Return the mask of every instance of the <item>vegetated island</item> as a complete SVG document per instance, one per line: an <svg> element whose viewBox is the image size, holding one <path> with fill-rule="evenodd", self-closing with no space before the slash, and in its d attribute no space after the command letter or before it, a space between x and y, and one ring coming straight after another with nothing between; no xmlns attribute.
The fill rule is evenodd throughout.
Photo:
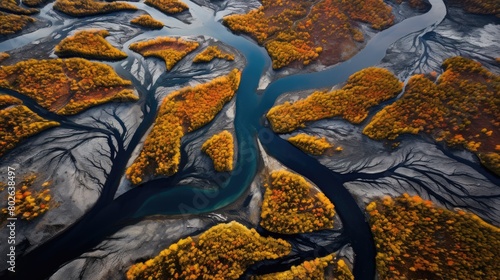
<svg viewBox="0 0 500 280"><path fill-rule="evenodd" d="M0 1L0 11L3 11L9 13L25 15L31 15L39 12L39 10L34 8L24 8L19 6L18 1L14 0L4 0Z"/></svg>
<svg viewBox="0 0 500 280"><path fill-rule="evenodd" d="M52 112L63 115L71 115L76 114L93 106L113 101L134 101L138 99L132 88L132 83L119 77L110 66L102 63L93 62L79 58L71 58L67 59L35 60L20 61L14 65L0 67L0 86L16 91L31 98L44 108Z"/></svg>
<svg viewBox="0 0 500 280"><path fill-rule="evenodd" d="M20 142L49 128L60 125L59 123L54 121L50 121L43 118L36 114L27 107L23 105L22 101L8 95L0 94L0 157L17 146Z"/></svg>
<svg viewBox="0 0 500 280"><path fill-rule="evenodd" d="M326 280L324 279L349 280L355 280L350 269L342 258L335 260L335 253L327 256L318 258L308 261L306 261L296 266L292 266L290 270L257 276L251 277L251 280L272 280L295 279Z"/></svg>
<svg viewBox="0 0 500 280"><path fill-rule="evenodd" d="M115 60L120 60L126 58L127 54L111 45L105 38L111 34L106 30L83 30L75 33L75 34L64 39L55 47L55 54L61 57L82 57L90 59Z"/></svg>
<svg viewBox="0 0 500 280"><path fill-rule="evenodd" d="M230 61L233 61L235 58L233 54L227 53L223 51L217 46L213 45L215 46L210 46L208 47L197 55L195 57L192 62L199 63L204 63L209 62L216 58L223 59Z"/></svg>
<svg viewBox="0 0 500 280"><path fill-rule="evenodd" d="M335 211L334 206L324 194L316 190L300 175L284 170L272 171L269 176L268 183L263 184L266 188L262 205L260 225L265 229L272 232L284 234L293 234L310 232L323 229L333 228Z"/></svg>
<svg viewBox="0 0 500 280"><path fill-rule="evenodd" d="M224 17L223 21L232 31L249 35L265 47L272 60L272 65L275 70L287 66L298 68L317 60L324 65L332 65L350 58L364 46L365 39L359 23L367 23L374 29L378 30L386 28L392 25L394 21L391 7L381 0L364 0L342 1L333 0L315 1L287 0L261 0L262 6L245 14L237 14Z"/></svg>
<svg viewBox="0 0 500 280"><path fill-rule="evenodd" d="M193 51L199 46L198 42L183 40L182 38L164 37L159 37L154 39L146 41L132 43L129 47L132 50L139 53L145 57L157 57L162 59L165 61L167 70L171 70L174 66L188 54Z"/></svg>
<svg viewBox="0 0 500 280"><path fill-rule="evenodd" d="M54 9L66 14L76 17L82 17L109 13L118 11L122 11L126 10L133 11L137 10L137 7L131 4L120 2L113 2L109 3L105 2L90 0L56 0L56 1L53 7Z"/></svg>
<svg viewBox="0 0 500 280"><path fill-rule="evenodd" d="M402 98L378 112L364 129L363 133L373 139L395 139L403 133L417 134L422 132L430 135L437 141L442 141L451 146L462 146L475 153L486 167L500 176L500 76L489 71L476 61L461 57L454 57L445 60L442 65L444 72L435 83L424 75L415 75L409 80Z"/></svg>
<svg viewBox="0 0 500 280"><path fill-rule="evenodd" d="M233 170L234 152L234 142L232 134L229 131L226 130L214 135L205 141L200 149L209 156L212 160L214 167L217 172L228 172Z"/></svg>
<svg viewBox="0 0 500 280"><path fill-rule="evenodd" d="M461 210L456 212L434 206L432 202L424 200L418 196L411 197L407 194L396 198L386 197L372 202L366 207L377 250L376 261L377 269L381 279L479 279L498 279L500 275L500 263L498 259L500 252L500 229L485 222L475 215Z"/></svg>
<svg viewBox="0 0 500 280"><path fill-rule="evenodd" d="M181 154L180 155L181 138L187 133L196 130L210 122L222 109L224 105L231 100L239 86L241 73L238 69L234 69L228 75L216 78L207 83L198 85L194 87L186 87L170 94L164 99L160 107L152 129L146 138L142 150L131 166L126 171L127 178L134 184L138 184L142 182L145 176L151 174L158 175L171 176L177 172Z"/></svg>
<svg viewBox="0 0 500 280"><path fill-rule="evenodd" d="M0 12L0 35L7 35L14 34L22 30L31 23L35 22L35 19L31 17L24 15L18 15L8 14Z"/></svg>
<svg viewBox="0 0 500 280"><path fill-rule="evenodd" d="M339 116L355 124L362 122L367 117L369 108L379 104L381 102L397 96L402 91L402 84L392 73L385 69L380 68L370 67L357 72L349 77L345 85L340 89L328 92L324 91L316 91L306 98L297 101L293 103L287 102L283 104L275 106L268 111L267 116L273 130L278 133L287 133L304 126L307 122Z"/></svg>
<svg viewBox="0 0 500 280"><path fill-rule="evenodd" d="M249 229L234 221L227 224L219 224L209 229L197 237L188 237L170 245L168 249L161 251L159 255L152 259L135 264L129 268L126 275L127 279L202 279L238 279L245 271L247 267L258 261L274 259L288 255L291 250L290 244L283 240L270 237L262 237L253 229Z"/></svg>
<svg viewBox="0 0 500 280"><path fill-rule="evenodd" d="M307 134L301 133L296 135L289 138L288 141L292 144L300 149L306 153L317 156L323 155L326 151L331 150L333 146L325 137L321 137L309 135Z"/></svg>
<svg viewBox="0 0 500 280"><path fill-rule="evenodd" d="M146 0L145 3L146 4L159 10L168 15L169 14L174 14L179 13L188 9L189 7L183 2L179 0Z"/></svg>
<svg viewBox="0 0 500 280"><path fill-rule="evenodd" d="M152 29L162 29L164 25L162 22L155 19L151 16L147 14L143 14L145 15L141 15L131 20L130 23L140 26Z"/></svg>
<svg viewBox="0 0 500 280"><path fill-rule="evenodd" d="M12 216L8 208L2 208L2 217L1 222L6 221L6 217L15 217L28 221L36 218L48 211L52 203L52 198L50 194L50 188L51 182L47 181L43 182L39 191L33 191L32 186L37 178L37 174L30 174L23 177L23 178L16 182L19 187L15 193L15 206L14 215Z"/></svg>

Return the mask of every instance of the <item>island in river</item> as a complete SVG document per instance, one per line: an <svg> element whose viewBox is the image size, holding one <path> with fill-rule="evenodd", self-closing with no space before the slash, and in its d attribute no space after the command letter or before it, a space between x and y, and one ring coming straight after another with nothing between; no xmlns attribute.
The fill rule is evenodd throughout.
<svg viewBox="0 0 500 280"><path fill-rule="evenodd" d="M0 3L0 156L1 236L0 279L455 279L500 279L500 135L500 63L500 4L491 0L358 0L354 1L184 0L108 1L92 0L19 1L9 0Z"/></svg>

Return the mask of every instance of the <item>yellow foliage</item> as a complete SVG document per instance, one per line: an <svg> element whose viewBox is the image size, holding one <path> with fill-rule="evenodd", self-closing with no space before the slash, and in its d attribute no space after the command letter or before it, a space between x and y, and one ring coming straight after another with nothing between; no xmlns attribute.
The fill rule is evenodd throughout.
<svg viewBox="0 0 500 280"><path fill-rule="evenodd" d="M90 59L99 59L120 60L126 58L127 54L111 45L108 41L105 40L105 37L109 36L109 32L106 30L83 30L85 31L80 31L71 36L64 39L55 47L55 54L61 57L69 57L78 56Z"/></svg>
<svg viewBox="0 0 500 280"><path fill-rule="evenodd" d="M126 10L137 10L137 7L131 4L120 2L111 2L111 3L92 0L56 0L53 8L57 10L72 16L79 17L101 14L109 13L117 11Z"/></svg>
<svg viewBox="0 0 500 280"><path fill-rule="evenodd" d="M319 156L323 154L327 150L334 146L328 142L325 137L321 138L317 136L313 136L301 133L289 138L288 141L303 151L310 154Z"/></svg>
<svg viewBox="0 0 500 280"><path fill-rule="evenodd" d="M0 95L0 158L8 151L14 148L18 143L27 138L37 134L46 129L59 125L59 122L49 121L42 118L23 105L19 99L5 95Z"/></svg>
<svg viewBox="0 0 500 280"><path fill-rule="evenodd" d="M69 58L71 59L33 60L21 61L14 65L0 67L0 86L15 90L33 99L43 107L58 114L69 115L75 114L94 106L112 101L134 101L138 99L131 87L132 83L119 77L109 65L90 61L79 58Z"/></svg>
<svg viewBox="0 0 500 280"><path fill-rule="evenodd" d="M270 183L266 185L264 199L262 204L261 219L260 225L264 228L272 232L287 234L292 234L310 232L322 229L333 228L334 206L323 193L315 191L312 187L302 176L283 170L280 170L270 173Z"/></svg>
<svg viewBox="0 0 500 280"><path fill-rule="evenodd" d="M202 151L206 153L212 160L214 165L215 170L219 172L232 171L233 169L234 148L233 137L231 133L225 130L220 133L212 136L212 137L206 140L202 146Z"/></svg>
<svg viewBox="0 0 500 280"><path fill-rule="evenodd" d="M161 58L165 61L167 70L171 70L175 65L178 62L188 54L196 49L199 45L199 43L191 41L186 41L180 38L164 37L159 37L152 40L132 43L130 46L130 49L146 57L156 57Z"/></svg>
<svg viewBox="0 0 500 280"><path fill-rule="evenodd" d="M393 199L387 198L370 203L367 208L370 218L370 223L377 249L376 262L379 275L381 279L415 279L419 278L436 279L440 278L455 279L496 279L500 277L500 264L497 259L500 254L500 229L485 222L476 215L462 211L455 212L434 206L432 202L424 200L417 196L405 195Z"/></svg>
<svg viewBox="0 0 500 280"><path fill-rule="evenodd" d="M135 24L140 26L149 28L154 29L162 29L164 25L162 22L155 19L151 16L147 14L143 14L145 15L141 15L135 18L130 21L133 24Z"/></svg>
<svg viewBox="0 0 500 280"><path fill-rule="evenodd" d="M137 263L131 266L127 272L126 276L128 280L139 279L238 279L243 274L247 267L258 261L274 259L288 255L292 248L285 240L261 237L254 229L249 229L234 221L227 224L216 225L195 238L189 237L180 240L161 252L158 256L143 263Z"/></svg>
<svg viewBox="0 0 500 280"><path fill-rule="evenodd" d="M304 262L297 266L292 266L290 270L258 276L251 277L252 280L292 280L296 279L305 280L325 280L325 271L330 270L329 276L333 277L327 279L346 280L355 280L350 269L345 263L343 259L339 259L335 264L334 254L319 258Z"/></svg>
<svg viewBox="0 0 500 280"><path fill-rule="evenodd" d="M48 189L50 182L45 182L42 184L42 188L39 192L35 192L29 191L34 182L37 176L35 175L27 175L17 184L21 187L16 190L15 197L15 212L14 210L15 217L26 220L31 220L43 214L49 210L50 203L52 198L50 194L50 189ZM4 208L2 212L6 217L9 212L8 209Z"/></svg>
<svg viewBox="0 0 500 280"><path fill-rule="evenodd" d="M339 116L353 123L359 123L365 119L368 114L368 109L384 101L394 97L402 90L402 86L398 79L386 69L370 67L362 70L350 76L346 84L342 89L329 92L323 92L317 91L306 98L299 100L294 103L285 102L270 109L266 115L274 131L280 133L287 133L304 126L306 122Z"/></svg>
<svg viewBox="0 0 500 280"><path fill-rule="evenodd" d="M36 20L31 17L23 15L15 15L7 14L0 12L0 35L7 35L16 33L20 31L26 27L29 23L31 23L36 22L34 21Z"/></svg>
<svg viewBox="0 0 500 280"><path fill-rule="evenodd" d="M219 77L207 83L192 87L187 87L172 93L164 99L161 105L153 127L146 139L142 151L131 166L126 171L127 178L134 184L139 184L143 179L146 174L150 174L171 176L177 172L180 161L180 151L181 139L186 132L191 132L203 126L211 121L227 102L231 100L239 86L241 73L238 69L234 69L226 76Z"/></svg>
<svg viewBox="0 0 500 280"><path fill-rule="evenodd" d="M500 127L500 76L487 70L480 63L461 57L452 57L443 62L444 72L435 84L423 75L416 75L410 78L402 97L376 114L362 132L373 139L395 139L400 135L406 133L416 134L423 132L431 135L438 141L443 141L452 146L462 146L475 153L481 158L484 154L495 153L495 147L499 144L498 137L490 137L494 131L498 131ZM499 174L500 166L494 163L498 161L482 160L486 167Z"/></svg>
<svg viewBox="0 0 500 280"><path fill-rule="evenodd" d="M229 61L233 61L235 59L234 55L221 51L217 46L209 46L203 51L194 57L193 62L197 63L204 62L209 62L213 60L215 58L225 59Z"/></svg>
<svg viewBox="0 0 500 280"><path fill-rule="evenodd" d="M0 3L0 11L4 11L10 13L28 15L34 14L39 12L39 10L38 9L30 8L23 8L18 5L18 1L14 0L1 0Z"/></svg>
<svg viewBox="0 0 500 280"><path fill-rule="evenodd" d="M359 21L369 23L374 29L383 29L393 24L394 17L391 12L391 8L381 0L356 0L346 1L328 0L318 1L284 0L279 1L269 0L262 0L262 6L243 15L236 14L224 17L224 22L232 31L244 33L250 35L266 48L272 60L273 68L277 69L286 66L300 67L319 59L324 65L331 65L347 59L353 55L359 48L364 36L358 26Z"/></svg>
<svg viewBox="0 0 500 280"><path fill-rule="evenodd" d="M188 9L188 6L183 2L179 0L146 0L145 3L150 6L154 7L163 12L167 14L173 14L181 12Z"/></svg>

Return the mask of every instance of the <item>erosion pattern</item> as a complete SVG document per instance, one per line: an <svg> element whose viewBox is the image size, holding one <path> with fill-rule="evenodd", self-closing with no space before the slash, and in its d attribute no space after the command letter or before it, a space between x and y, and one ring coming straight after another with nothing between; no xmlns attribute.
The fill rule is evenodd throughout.
<svg viewBox="0 0 500 280"><path fill-rule="evenodd" d="M178 278L243 279L373 279L377 271L380 279L433 278L449 275L459 279L498 279L500 201L498 113L499 87L499 43L498 4L494 1L293 1L224 0L220 1L107 1L9 1L0 3L0 156L1 236L8 236L7 218L16 216L15 273L6 259L7 243L0 243L0 279L173 279ZM17 207L12 212L7 205L9 195ZM417 243L424 239L429 246Z"/></svg>

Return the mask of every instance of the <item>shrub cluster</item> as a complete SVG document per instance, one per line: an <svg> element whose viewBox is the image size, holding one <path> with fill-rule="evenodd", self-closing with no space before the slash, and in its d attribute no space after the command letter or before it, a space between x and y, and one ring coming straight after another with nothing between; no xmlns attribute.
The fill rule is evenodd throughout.
<svg viewBox="0 0 500 280"><path fill-rule="evenodd" d="M280 133L288 133L300 127L304 127L306 122L329 118L336 116L340 116L349 121L356 124L364 120L368 114L368 109L384 101L394 97L402 90L402 84L392 73L385 69L371 67L362 70L350 76L346 84L342 89L329 92L325 92L317 91L306 98L299 100L294 103L285 102L270 109L266 115L274 131Z"/></svg>
<svg viewBox="0 0 500 280"><path fill-rule="evenodd" d="M233 54L223 52L219 47L215 46L210 46L194 57L193 62L197 63L208 62L212 61L215 58L224 59L229 61L233 61L235 58Z"/></svg>
<svg viewBox="0 0 500 280"><path fill-rule="evenodd" d="M131 87L132 83L119 77L110 65L94 62L79 58L68 59L34 60L21 61L14 65L0 67L0 86L15 90L33 99L43 107L53 112L64 115L76 114L93 106L113 101L134 101L138 99Z"/></svg>
<svg viewBox="0 0 500 280"><path fill-rule="evenodd" d="M203 152L204 152L212 159L215 170L219 172L227 172L233 170L234 146L234 142L232 134L228 131L225 130L220 133L214 135L208 139L204 142L201 148Z"/></svg>
<svg viewBox="0 0 500 280"><path fill-rule="evenodd" d="M109 32L106 30L82 30L84 31L79 31L72 36L70 36L62 40L55 48L55 54L61 57L72 57L77 56L91 59L120 60L126 58L127 54L111 45L108 41L105 40L105 37L109 36Z"/></svg>
<svg viewBox="0 0 500 280"><path fill-rule="evenodd" d="M251 277L252 280L282 280L287 279L316 280L336 279L337 280L355 280L350 269L346 264L342 258L335 262L335 255L327 255L329 256L317 258L309 261L306 261L296 266L292 266L290 270L258 276Z"/></svg>
<svg viewBox="0 0 500 280"><path fill-rule="evenodd" d="M185 133L193 131L203 126L213 120L213 119L226 103L231 100L238 88L241 74L238 69L234 69L226 76L219 77L207 83L192 87L187 87L172 93L163 100L156 118L154 126L146 139L142 150L131 166L126 171L127 178L134 184L140 184L146 174L162 175L171 176L177 172L180 159L180 151L181 139Z"/></svg>
<svg viewBox="0 0 500 280"><path fill-rule="evenodd" d="M250 35L266 48L272 60L273 68L278 69L290 65L295 66L308 65L311 61L319 59L323 64L330 65L346 60L353 55L360 47L360 43L364 41L364 36L357 22L365 22L369 24L375 29L383 29L393 24L394 18L390 7L381 0L363 0L343 1L335 0L313 1L289 0L262 0L262 6L245 14L228 15L224 19L224 23L232 30Z"/></svg>
<svg viewBox="0 0 500 280"><path fill-rule="evenodd" d="M171 70L175 65L178 62L188 54L196 49L199 45L199 43L191 41L187 41L180 38L164 37L158 37L158 38L146 41L133 43L130 45L130 49L146 57L157 57L162 59L165 61L167 70Z"/></svg>
<svg viewBox="0 0 500 280"><path fill-rule="evenodd" d="M147 14L143 14L145 15L141 15L135 18L130 21L133 25L134 24L144 27L154 29L162 29L164 25L162 22L155 19L151 16Z"/></svg>
<svg viewBox="0 0 500 280"><path fill-rule="evenodd" d="M500 175L500 167L498 160L500 153L496 148L499 143L498 133L500 126L500 76L489 71L479 63L462 57L454 57L445 60L443 64L444 72L435 83L423 75L415 75L409 81L402 97L376 114L362 132L374 139L395 139L400 135L405 133L416 134L423 132L431 135L438 141L443 141L451 146L462 146L478 155L484 165Z"/></svg>
<svg viewBox="0 0 500 280"><path fill-rule="evenodd" d="M52 198L50 194L50 189L48 189L50 182L45 182L41 185L42 189L38 192L29 191L37 177L36 175L27 175L18 183L20 187L15 194L15 217L26 220L31 220L38 217L43 214L49 210ZM5 207L2 212L6 217L8 211Z"/></svg>
<svg viewBox="0 0 500 280"><path fill-rule="evenodd" d="M188 9L188 6L183 2L179 0L145 0L146 4L155 8L156 8L166 14L176 14Z"/></svg>
<svg viewBox="0 0 500 280"><path fill-rule="evenodd" d="M8 14L0 12L0 35L7 35L16 33L20 31L26 27L26 26L30 23L36 22L34 21L36 20L31 17L23 15L16 15Z"/></svg>
<svg viewBox="0 0 500 280"><path fill-rule="evenodd" d="M17 14L24 15L31 15L39 12L39 10L34 8L24 8L19 6L18 1L14 0L3 0L1 1L0 2L0 11L4 11L4 12Z"/></svg>
<svg viewBox="0 0 500 280"><path fill-rule="evenodd" d="M377 250L376 263L380 279L498 279L500 275L500 263L498 259L500 252L500 229L488 224L475 215L460 210L456 212L434 206L432 202L424 200L417 196L412 197L406 194L395 198L385 197L372 202L366 207Z"/></svg>
<svg viewBox="0 0 500 280"><path fill-rule="evenodd" d="M128 10L137 10L137 7L131 4L120 2L111 2L111 3L92 0L56 0L56 1L53 7L55 9L66 14L77 17L81 17L109 13L117 11Z"/></svg>
<svg viewBox="0 0 500 280"><path fill-rule="evenodd" d="M234 221L227 224L220 224L211 228L197 237L189 237L180 240L161 252L158 256L145 262L137 263L130 267L126 275L127 279L210 279L239 279L248 266L258 261L273 259L285 256L291 252L291 246L286 241L269 237L262 237L253 229L249 229Z"/></svg>
<svg viewBox="0 0 500 280"><path fill-rule="evenodd" d="M333 145L327 141L326 137L321 138L317 136L314 136L301 133L296 135L289 138L288 141L303 151L310 154L318 156L323 154L329 149L333 148Z"/></svg>
<svg viewBox="0 0 500 280"><path fill-rule="evenodd" d="M0 95L0 157L4 155L7 151L11 150L22 141L47 129L59 125L59 122L49 121L44 119L33 112L27 107L23 105L19 99L6 95Z"/></svg>
<svg viewBox="0 0 500 280"><path fill-rule="evenodd" d="M264 184L266 188L262 205L260 226L272 232L287 234L292 234L310 232L322 229L333 228L334 206L323 193L315 191L313 187L301 176L285 170L274 171L270 174L269 183Z"/></svg>

